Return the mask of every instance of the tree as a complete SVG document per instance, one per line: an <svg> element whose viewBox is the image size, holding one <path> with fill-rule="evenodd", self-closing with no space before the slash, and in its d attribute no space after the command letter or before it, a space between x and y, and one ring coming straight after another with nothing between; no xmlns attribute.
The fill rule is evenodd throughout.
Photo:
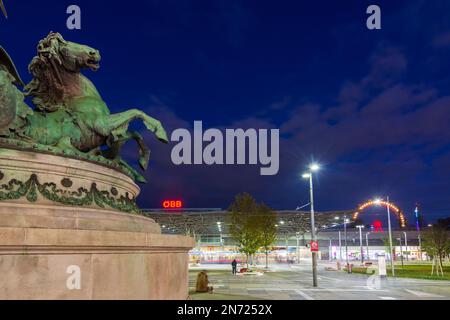
<svg viewBox="0 0 450 320"><path fill-rule="evenodd" d="M446 217L448 218L442 218L437 220L437 224L440 226L444 227L445 228L448 230L450 230L450 217Z"/></svg>
<svg viewBox="0 0 450 320"><path fill-rule="evenodd" d="M246 255L246 263L248 269L249 256L254 255L261 246L261 234L259 226L258 206L254 198L248 193L237 194L233 203L231 204L229 209L230 213L228 216L229 222L229 231L231 235L239 245L239 250Z"/></svg>
<svg viewBox="0 0 450 320"><path fill-rule="evenodd" d="M277 215L271 208L264 204L258 205L259 221L259 225L261 242L261 246L264 250L266 258L266 268L268 268L268 254L270 246L276 241L277 233L276 225Z"/></svg>
<svg viewBox="0 0 450 320"><path fill-rule="evenodd" d="M392 252L390 252L390 241L388 237L384 237L386 238L382 238L383 244L385 248L385 252L389 254L389 258L391 256Z"/></svg>
<svg viewBox="0 0 450 320"><path fill-rule="evenodd" d="M437 270L443 270L443 259L449 254L450 250L450 240L448 237L448 232L445 226L437 224L424 231L423 236L424 240L422 244L423 250L424 251L437 262L436 265Z"/></svg>

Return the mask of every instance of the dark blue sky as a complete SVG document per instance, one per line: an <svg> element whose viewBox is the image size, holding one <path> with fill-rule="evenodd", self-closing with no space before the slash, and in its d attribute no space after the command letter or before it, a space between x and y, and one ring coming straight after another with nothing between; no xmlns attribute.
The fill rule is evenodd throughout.
<svg viewBox="0 0 450 320"><path fill-rule="evenodd" d="M194 120L202 120L205 127L232 128L281 128L280 172L276 177L260 176L258 167L234 166L173 166L170 160L171 147L157 143L150 134L145 134L153 152L148 176L150 183L142 187L142 195L139 200L141 207L159 207L163 198L183 198L187 207L227 207L236 193L246 191L277 209L291 209L308 201L307 184L298 177L312 158L324 164L316 182L317 210L349 209L371 197L387 195L411 217L415 202L420 202L424 215L430 220L450 214L450 1L381 1L151 1L14 1L4 0L10 19L0 18L0 43L13 57L24 79L30 81L26 66L34 55L37 42L51 30L61 32L66 39L95 47L102 52L101 70L85 73L95 84L114 113L137 106L162 121L169 132L178 127L191 128ZM377 3L382 9L382 30L370 31L365 26L367 5ZM66 7L71 4L80 5L82 12L82 30L71 31L66 28ZM131 156L135 146L131 143L126 151Z"/></svg>

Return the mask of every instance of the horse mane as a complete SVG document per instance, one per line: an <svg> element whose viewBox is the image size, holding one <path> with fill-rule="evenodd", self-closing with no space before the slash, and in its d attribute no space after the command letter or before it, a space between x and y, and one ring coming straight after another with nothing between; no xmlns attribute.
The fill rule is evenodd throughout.
<svg viewBox="0 0 450 320"><path fill-rule="evenodd" d="M61 44L67 43L59 33L50 32L48 36L40 41L37 47L37 56L34 57L28 67L29 71L33 77L31 81L25 88L27 92L25 96L31 96L36 109L43 112L52 112L58 110L66 95L65 88L62 82L61 77L62 63L59 49Z"/></svg>

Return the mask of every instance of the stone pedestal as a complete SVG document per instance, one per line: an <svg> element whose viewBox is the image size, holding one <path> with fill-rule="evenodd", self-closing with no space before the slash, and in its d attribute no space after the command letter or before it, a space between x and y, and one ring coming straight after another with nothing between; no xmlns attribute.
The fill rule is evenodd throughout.
<svg viewBox="0 0 450 320"><path fill-rule="evenodd" d="M195 244L191 237L162 235L159 226L151 219L131 213L120 212L119 209L129 210L140 189L127 176L115 170L84 161L53 156L5 149L0 150L0 299L186 299L188 295L188 252ZM72 201L83 199L83 206L67 205ZM91 194L93 183L95 190ZM32 182L27 182L32 177Z"/></svg>

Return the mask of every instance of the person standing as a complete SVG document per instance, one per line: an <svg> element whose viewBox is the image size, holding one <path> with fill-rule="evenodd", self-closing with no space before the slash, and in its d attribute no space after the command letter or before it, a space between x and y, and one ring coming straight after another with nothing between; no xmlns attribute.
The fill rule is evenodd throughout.
<svg viewBox="0 0 450 320"><path fill-rule="evenodd" d="M237 263L236 259L234 259L231 264L232 266L232 274L235 275L236 275L237 271Z"/></svg>

